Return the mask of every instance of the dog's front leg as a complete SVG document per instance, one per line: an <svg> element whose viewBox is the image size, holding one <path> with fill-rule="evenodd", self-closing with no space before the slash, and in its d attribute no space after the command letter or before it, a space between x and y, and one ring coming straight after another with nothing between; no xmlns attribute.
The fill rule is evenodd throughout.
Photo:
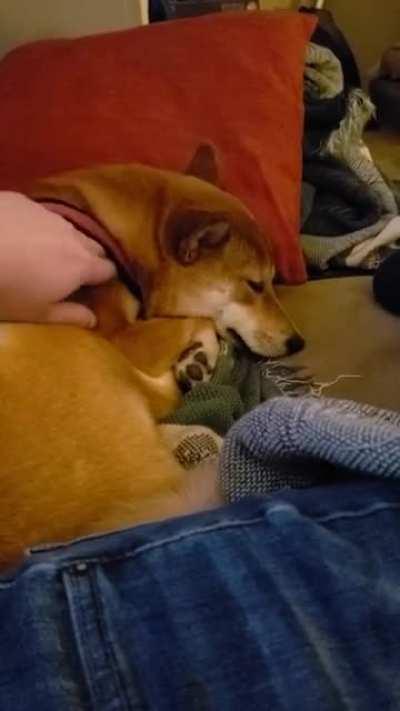
<svg viewBox="0 0 400 711"><path fill-rule="evenodd" d="M194 327L189 344L180 354L173 367L176 379L181 389L185 392L202 383L208 382L214 372L220 350L220 345L213 322L207 319L195 319Z"/></svg>
<svg viewBox="0 0 400 711"><path fill-rule="evenodd" d="M214 370L219 352L219 344L214 325L210 320L197 318L155 318L148 320L139 320L125 326L111 335L109 339L129 360L135 369L139 386L148 399L154 416L159 419L172 412L179 405L182 391L186 392L195 385L209 380Z"/></svg>

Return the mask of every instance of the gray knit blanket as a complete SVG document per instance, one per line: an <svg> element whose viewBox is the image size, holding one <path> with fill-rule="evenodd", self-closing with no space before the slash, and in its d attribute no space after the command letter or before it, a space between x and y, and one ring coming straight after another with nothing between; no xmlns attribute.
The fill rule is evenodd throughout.
<svg viewBox="0 0 400 711"><path fill-rule="evenodd" d="M299 488L333 482L345 477L361 475L394 478L400 478L400 413L380 409L351 401L309 396L294 398L284 396L271 399L246 415L233 426L225 439L220 458L219 476L222 493L227 501L236 501L250 495L266 495L283 488Z"/></svg>

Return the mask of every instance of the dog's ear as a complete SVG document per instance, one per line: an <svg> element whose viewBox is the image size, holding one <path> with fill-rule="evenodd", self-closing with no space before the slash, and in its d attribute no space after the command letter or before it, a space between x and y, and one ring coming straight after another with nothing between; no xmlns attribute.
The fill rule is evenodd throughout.
<svg viewBox="0 0 400 711"><path fill-rule="evenodd" d="M182 209L173 213L167 221L165 234L167 249L176 261L184 265L192 264L213 249L223 244L229 239L231 227L226 215L195 209Z"/></svg>
<svg viewBox="0 0 400 711"><path fill-rule="evenodd" d="M215 148L210 144L200 144L186 169L185 174L201 179L218 187L219 181L218 167Z"/></svg>

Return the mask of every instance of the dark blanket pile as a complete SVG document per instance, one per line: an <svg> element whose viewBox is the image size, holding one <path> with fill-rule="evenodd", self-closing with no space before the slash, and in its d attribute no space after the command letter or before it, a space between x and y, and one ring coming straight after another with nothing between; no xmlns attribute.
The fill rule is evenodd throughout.
<svg viewBox="0 0 400 711"><path fill-rule="evenodd" d="M399 223L392 221L399 212L392 191L369 156L368 151L362 141L363 129L373 113L373 105L361 90L346 83L340 60L329 48L314 41L309 46L306 59L304 100L305 104L305 126L303 150L303 179L301 225L303 248L310 269L323 270L333 266L355 267L370 270L377 266L400 236ZM371 238L375 241L364 250L352 252L357 246ZM381 241L376 238L386 229ZM318 34L314 39L322 40Z"/></svg>
<svg viewBox="0 0 400 711"><path fill-rule="evenodd" d="M305 233L323 236L338 236L356 231L375 224L382 215L383 211L378 199L366 184L344 163L333 156L319 153L305 143L304 150L303 177L304 182L313 187L312 196L312 202L302 228Z"/></svg>

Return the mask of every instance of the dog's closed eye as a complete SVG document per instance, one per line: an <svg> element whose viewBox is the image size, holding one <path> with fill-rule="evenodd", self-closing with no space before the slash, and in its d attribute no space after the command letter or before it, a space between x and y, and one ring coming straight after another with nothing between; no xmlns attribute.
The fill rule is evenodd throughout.
<svg viewBox="0 0 400 711"><path fill-rule="evenodd" d="M264 282L260 281L248 280L246 282L248 286L254 293L258 294L262 294L264 290Z"/></svg>

